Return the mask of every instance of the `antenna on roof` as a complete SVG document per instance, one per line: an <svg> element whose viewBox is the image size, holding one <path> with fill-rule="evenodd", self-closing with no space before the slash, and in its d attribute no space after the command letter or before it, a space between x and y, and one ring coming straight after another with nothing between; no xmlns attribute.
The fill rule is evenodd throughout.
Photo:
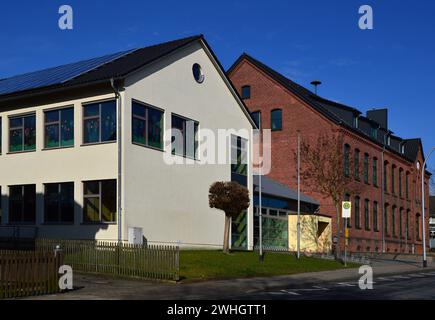
<svg viewBox="0 0 435 320"><path fill-rule="evenodd" d="M315 80L310 83L314 86L315 93L317 96L317 87L322 84L322 82L318 80Z"/></svg>

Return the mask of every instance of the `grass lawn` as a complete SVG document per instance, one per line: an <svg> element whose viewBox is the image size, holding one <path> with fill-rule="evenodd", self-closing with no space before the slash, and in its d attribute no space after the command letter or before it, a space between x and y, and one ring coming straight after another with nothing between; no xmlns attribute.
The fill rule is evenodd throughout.
<svg viewBox="0 0 435 320"><path fill-rule="evenodd" d="M285 275L299 273L341 269L345 267L339 262L315 258L303 257L299 260L293 254L285 253L266 253L265 258L263 263L259 262L258 252L233 252L227 255L219 251L192 250L184 251L180 251L180 272L181 280L187 281L198 280L241 278L261 276ZM348 264L348 268L357 267L357 264Z"/></svg>

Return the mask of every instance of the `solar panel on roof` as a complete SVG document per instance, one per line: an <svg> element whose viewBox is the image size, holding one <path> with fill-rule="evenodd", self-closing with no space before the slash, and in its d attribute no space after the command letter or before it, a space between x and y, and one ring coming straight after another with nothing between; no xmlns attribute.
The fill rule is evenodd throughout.
<svg viewBox="0 0 435 320"><path fill-rule="evenodd" d="M133 50L126 51L87 60L56 67L34 72L24 74L0 80L0 95L23 91L63 83L87 72L121 57L133 51Z"/></svg>

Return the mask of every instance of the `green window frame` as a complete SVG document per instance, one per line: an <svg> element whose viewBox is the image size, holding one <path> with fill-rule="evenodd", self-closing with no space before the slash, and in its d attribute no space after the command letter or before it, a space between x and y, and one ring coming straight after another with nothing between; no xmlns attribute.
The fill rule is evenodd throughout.
<svg viewBox="0 0 435 320"><path fill-rule="evenodd" d="M385 204L384 207L383 219L384 223L384 231L385 235L388 235L388 211L389 205L387 204Z"/></svg>
<svg viewBox="0 0 435 320"><path fill-rule="evenodd" d="M132 101L132 143L147 147L163 150L164 113L164 111L155 107L135 101Z"/></svg>
<svg viewBox="0 0 435 320"><path fill-rule="evenodd" d="M391 218L392 218L391 222L392 236L394 237L398 236L396 234L396 210L397 210L396 206L393 206L391 212Z"/></svg>
<svg viewBox="0 0 435 320"><path fill-rule="evenodd" d="M383 184L384 192L388 192L387 176L387 172L388 166L387 162L384 162L383 169L384 167L383 174Z"/></svg>
<svg viewBox="0 0 435 320"><path fill-rule="evenodd" d="M406 173L405 181L405 185L406 199L409 199L409 172Z"/></svg>
<svg viewBox="0 0 435 320"><path fill-rule="evenodd" d="M401 208L399 210L399 234L400 238L403 238L403 214L404 210L405 209Z"/></svg>
<svg viewBox="0 0 435 320"><path fill-rule="evenodd" d="M60 108L62 109L48 110L44 111L44 146L46 149L55 148L61 148L70 147L74 146L74 107Z"/></svg>
<svg viewBox="0 0 435 320"><path fill-rule="evenodd" d="M117 181L114 179L110 180L83 181L83 195L84 199L83 210L83 222L92 224L93 223L99 224L116 223L117 215Z"/></svg>
<svg viewBox="0 0 435 320"><path fill-rule="evenodd" d="M395 194L396 189L395 186L396 182L395 184L395 178L396 166L394 165L392 165L391 172L391 190L392 194Z"/></svg>
<svg viewBox="0 0 435 320"><path fill-rule="evenodd" d="M29 115L13 116L9 117L9 153L28 151L32 151L36 150L36 114L27 114Z"/></svg>
<svg viewBox="0 0 435 320"><path fill-rule="evenodd" d="M398 184L399 192L399 197L403 197L403 170L401 167L399 170L399 186Z"/></svg>

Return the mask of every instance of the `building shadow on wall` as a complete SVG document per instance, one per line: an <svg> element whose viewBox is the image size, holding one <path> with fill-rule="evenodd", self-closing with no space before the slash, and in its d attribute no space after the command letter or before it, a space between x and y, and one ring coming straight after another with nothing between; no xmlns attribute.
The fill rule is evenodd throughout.
<svg viewBox="0 0 435 320"><path fill-rule="evenodd" d="M75 201L72 205L66 206L58 205L57 220L53 204L49 206L47 201L42 193L36 193L33 199L23 196L22 199L1 194L0 211L0 250L35 250L36 239L82 240L95 240L98 233L108 229L110 225L103 223L83 223L83 206ZM92 212L99 212L99 208L90 204L87 209ZM106 239L116 241L118 239Z"/></svg>

